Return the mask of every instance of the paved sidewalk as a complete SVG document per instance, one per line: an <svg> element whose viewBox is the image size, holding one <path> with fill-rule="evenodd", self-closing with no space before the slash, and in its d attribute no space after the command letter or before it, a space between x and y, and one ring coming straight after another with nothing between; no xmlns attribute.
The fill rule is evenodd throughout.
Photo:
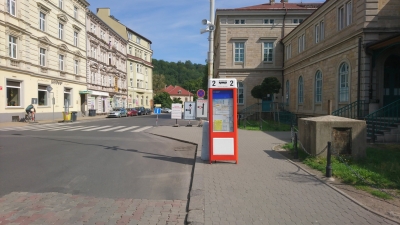
<svg viewBox="0 0 400 225"><path fill-rule="evenodd" d="M198 144L197 156L189 203L189 212L188 219L189 224L205 224L209 225L220 224L338 224L398 224L393 221L371 211L352 200L344 194L312 176L273 150L273 146L290 141L290 132L264 132L239 130L239 155L238 164L231 162L219 162L211 164L205 163L200 159L202 129L197 127L159 127L148 131L151 133Z"/></svg>

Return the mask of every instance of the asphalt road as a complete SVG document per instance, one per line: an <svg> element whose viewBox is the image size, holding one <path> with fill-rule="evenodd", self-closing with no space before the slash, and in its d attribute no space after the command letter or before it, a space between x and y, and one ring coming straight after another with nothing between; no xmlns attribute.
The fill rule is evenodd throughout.
<svg viewBox="0 0 400 225"><path fill-rule="evenodd" d="M27 192L36 193L55 192L97 197L117 198L152 199L187 199L190 183L192 169L194 162L195 146L145 133L156 125L156 115L124 118L112 118L95 121L76 121L76 123L62 124L31 125L26 128L4 130L0 132L0 186L0 197L13 192ZM175 124L175 120L170 120L170 114L160 114L157 122L158 126L171 126ZM186 125L188 121L178 121L182 126Z"/></svg>

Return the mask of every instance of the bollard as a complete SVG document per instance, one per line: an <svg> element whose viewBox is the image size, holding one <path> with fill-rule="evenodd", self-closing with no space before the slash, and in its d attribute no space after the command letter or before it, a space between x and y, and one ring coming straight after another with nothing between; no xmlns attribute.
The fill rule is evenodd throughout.
<svg viewBox="0 0 400 225"><path fill-rule="evenodd" d="M294 153L294 159L298 159L299 158L298 154L297 139L297 133L295 133L294 140L294 148L295 152Z"/></svg>
<svg viewBox="0 0 400 225"><path fill-rule="evenodd" d="M331 142L328 142L327 151L327 160L326 173L326 177L330 178L332 175L331 159L331 153L332 155L331 148Z"/></svg>

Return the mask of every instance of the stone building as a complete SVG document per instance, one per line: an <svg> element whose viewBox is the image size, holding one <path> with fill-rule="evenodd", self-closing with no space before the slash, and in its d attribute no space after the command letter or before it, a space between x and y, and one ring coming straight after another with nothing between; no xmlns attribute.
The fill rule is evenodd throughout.
<svg viewBox="0 0 400 225"><path fill-rule="evenodd" d="M283 83L284 54L281 39L300 24L322 4L307 4L282 2L276 4L274 0L270 0L270 2L265 4L233 9L217 9L215 22L216 28L214 32L214 50L215 54L214 69L214 77L219 78L236 78L238 81L238 109L239 111L258 102L259 101L251 96L251 91L253 87L260 84L267 77L276 77ZM263 110L266 111L270 110L271 102L280 102L282 99L282 92L273 96L270 96L262 100Z"/></svg>
<svg viewBox="0 0 400 225"><path fill-rule="evenodd" d="M95 109L98 114L106 113L115 107L128 107L127 101L128 101L126 62L126 47L127 41L103 21L92 12L88 10L86 20L87 44L87 91L85 92L87 95L87 103L88 109Z"/></svg>
<svg viewBox="0 0 400 225"><path fill-rule="evenodd" d="M0 47L0 122L10 122L24 116L27 105L33 103L36 109L38 120L51 119L54 115L58 119L62 117L61 112L65 110L74 111L84 111L84 95L80 95L80 91L86 90L86 53L85 12L90 4L85 0L61 0L33 1L5 0L0 2ZM46 90L51 87L51 92Z"/></svg>
<svg viewBox="0 0 400 225"><path fill-rule="evenodd" d="M142 106L146 108L151 108L153 104L152 75L152 56L153 52L151 49L151 41L119 22L120 21L110 14L110 8L99 8L97 11L97 16L110 26L128 42L126 47L127 51L127 74L128 96L128 100L127 107L135 107Z"/></svg>

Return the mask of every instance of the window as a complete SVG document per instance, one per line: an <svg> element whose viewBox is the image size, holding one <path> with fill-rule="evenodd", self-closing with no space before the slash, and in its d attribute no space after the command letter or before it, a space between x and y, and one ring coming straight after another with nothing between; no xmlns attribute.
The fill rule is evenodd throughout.
<svg viewBox="0 0 400 225"><path fill-rule="evenodd" d="M9 57L13 58L17 58L17 38L13 36L9 35Z"/></svg>
<svg viewBox="0 0 400 225"><path fill-rule="evenodd" d="M132 48L133 47L129 46L129 54L132 55Z"/></svg>
<svg viewBox="0 0 400 225"><path fill-rule="evenodd" d="M63 0L59 0L59 8L62 9L63 9Z"/></svg>
<svg viewBox="0 0 400 225"><path fill-rule="evenodd" d="M304 51L305 47L305 34L301 35L298 39L298 51L299 53L303 51Z"/></svg>
<svg viewBox="0 0 400 225"><path fill-rule="evenodd" d="M40 58L40 66L46 66L46 49L42 48L40 48L40 56L39 54Z"/></svg>
<svg viewBox="0 0 400 225"><path fill-rule="evenodd" d="M145 75L147 75L147 68L145 68Z"/></svg>
<svg viewBox="0 0 400 225"><path fill-rule="evenodd" d="M63 71L64 69L64 55L59 55L59 70Z"/></svg>
<svg viewBox="0 0 400 225"><path fill-rule="evenodd" d="M133 80L134 79L130 78L130 86L133 87Z"/></svg>
<svg viewBox="0 0 400 225"><path fill-rule="evenodd" d="M244 42L238 42L234 43L235 45L235 54L234 52L235 56L235 62L244 62Z"/></svg>
<svg viewBox="0 0 400 225"><path fill-rule="evenodd" d="M132 40L132 33L128 32L128 39L131 40Z"/></svg>
<svg viewBox="0 0 400 225"><path fill-rule="evenodd" d="M38 85L38 105L41 106L47 106L48 104L48 95L47 86L43 85Z"/></svg>
<svg viewBox="0 0 400 225"><path fill-rule="evenodd" d="M14 16L16 16L16 4L15 0L7 0L7 7L8 13L9 13Z"/></svg>
<svg viewBox="0 0 400 225"><path fill-rule="evenodd" d="M273 42L264 42L264 51L263 55L264 53L263 61L266 62L272 62L273 60Z"/></svg>
<svg viewBox="0 0 400 225"><path fill-rule="evenodd" d="M21 106L21 82L19 81L6 80L7 96L7 106Z"/></svg>
<svg viewBox="0 0 400 225"><path fill-rule="evenodd" d="M285 100L286 98L286 103L287 107L289 105L290 95L290 84L288 79L286 82L285 90L286 92Z"/></svg>
<svg viewBox="0 0 400 225"><path fill-rule="evenodd" d="M298 82L298 103L301 104L303 103L303 92L304 94L303 89L303 80L302 76L300 76Z"/></svg>
<svg viewBox="0 0 400 225"><path fill-rule="evenodd" d="M347 2L346 5L346 26L349 26L352 22L352 2L350 1L351 2Z"/></svg>
<svg viewBox="0 0 400 225"><path fill-rule="evenodd" d="M134 63L130 62L130 70L133 71L133 64Z"/></svg>
<svg viewBox="0 0 400 225"><path fill-rule="evenodd" d="M149 105L148 96L146 96L146 105L148 106Z"/></svg>
<svg viewBox="0 0 400 225"><path fill-rule="evenodd" d="M139 65L137 63L136 66L137 73L139 73Z"/></svg>
<svg viewBox="0 0 400 225"><path fill-rule="evenodd" d="M136 87L139 88L140 86L140 81L141 80L137 79L137 83Z"/></svg>
<svg viewBox="0 0 400 225"><path fill-rule="evenodd" d="M144 53L144 60L147 60L147 53Z"/></svg>
<svg viewBox="0 0 400 225"><path fill-rule="evenodd" d="M342 30L344 27L344 7L340 7L338 10L338 26L339 30Z"/></svg>
<svg viewBox="0 0 400 225"><path fill-rule="evenodd" d="M338 8L338 30L342 30L344 28L348 26L352 23L352 1L349 1L345 4Z"/></svg>
<svg viewBox="0 0 400 225"><path fill-rule="evenodd" d="M110 52L109 54L109 65L111 65L112 61L112 57Z"/></svg>
<svg viewBox="0 0 400 225"><path fill-rule="evenodd" d="M315 43L318 43L320 38L320 25L318 24L316 25L315 26Z"/></svg>
<svg viewBox="0 0 400 225"><path fill-rule="evenodd" d="M286 59L290 59L291 57L291 50L292 52L291 48L291 44L288 44L286 47Z"/></svg>
<svg viewBox="0 0 400 225"><path fill-rule="evenodd" d="M78 60L74 60L74 74L78 74L79 66L79 61Z"/></svg>
<svg viewBox="0 0 400 225"><path fill-rule="evenodd" d="M349 67L347 63L343 63L340 65L339 72L339 102L345 102L349 101Z"/></svg>
<svg viewBox="0 0 400 225"><path fill-rule="evenodd" d="M274 24L274 19L264 19L264 24Z"/></svg>
<svg viewBox="0 0 400 225"><path fill-rule="evenodd" d="M140 44L141 39L138 37L136 39L136 43Z"/></svg>
<svg viewBox="0 0 400 225"><path fill-rule="evenodd" d="M72 89L68 88L64 88L64 106L69 107L71 107L71 101L72 103L71 95Z"/></svg>
<svg viewBox="0 0 400 225"><path fill-rule="evenodd" d="M141 96L141 104L143 107L143 96Z"/></svg>
<svg viewBox="0 0 400 225"><path fill-rule="evenodd" d="M303 19L294 19L293 18L292 23L297 24L299 24L303 22Z"/></svg>
<svg viewBox="0 0 400 225"><path fill-rule="evenodd" d="M78 19L78 7L76 6L74 6L74 18L77 19Z"/></svg>
<svg viewBox="0 0 400 225"><path fill-rule="evenodd" d="M245 20L243 19L236 19L235 22L235 24L245 24Z"/></svg>
<svg viewBox="0 0 400 225"><path fill-rule="evenodd" d="M78 32L74 31L74 46L78 46Z"/></svg>
<svg viewBox="0 0 400 225"><path fill-rule="evenodd" d="M58 35L59 39L63 39L63 33L64 25L60 23L59 24L59 28Z"/></svg>
<svg viewBox="0 0 400 225"><path fill-rule="evenodd" d="M237 82L237 96L238 94L237 99L237 104L244 104L244 87L243 82Z"/></svg>
<svg viewBox="0 0 400 225"><path fill-rule="evenodd" d="M322 101L322 73L321 71L317 71L316 75L315 76L315 103L321 103Z"/></svg>
<svg viewBox="0 0 400 225"><path fill-rule="evenodd" d="M45 24L46 14L45 14L42 12L40 12L40 16L39 25L40 30L45 31Z"/></svg>
<svg viewBox="0 0 400 225"><path fill-rule="evenodd" d="M321 41L324 40L324 21L321 21L320 24L320 39Z"/></svg>

